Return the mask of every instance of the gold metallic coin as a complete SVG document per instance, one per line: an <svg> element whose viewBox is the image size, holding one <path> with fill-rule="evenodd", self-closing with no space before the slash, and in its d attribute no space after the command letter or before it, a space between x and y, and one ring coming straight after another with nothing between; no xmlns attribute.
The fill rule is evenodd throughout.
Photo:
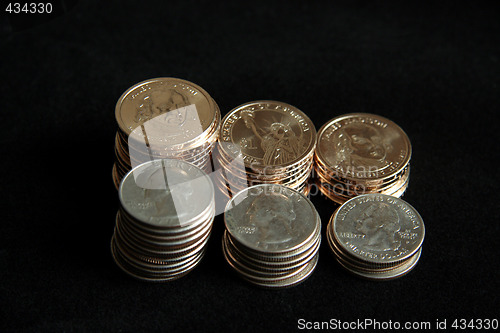
<svg viewBox="0 0 500 333"><path fill-rule="evenodd" d="M323 194L337 203L342 203L355 196L370 193L381 193L397 196L401 196L407 188L409 179L409 163L411 155L411 144L405 132L393 122L383 117L371 114L360 113L339 116L331 120L321 127L318 133L318 143L314 158L316 183Z"/></svg>
<svg viewBox="0 0 500 333"><path fill-rule="evenodd" d="M154 127L152 132L147 134L150 142L162 142L166 145L171 146L194 140L206 130L210 128L216 122L217 106L205 90L193 83L185 80L174 78L157 78L140 82L127 90L119 99L116 106L116 119L121 131L128 136L135 130L143 126L149 121L161 116L158 122L151 124L158 127L159 131Z"/></svg>
<svg viewBox="0 0 500 333"><path fill-rule="evenodd" d="M309 157L298 164L292 168L291 167L278 173L271 169L264 169L258 173L243 167L242 161L234 160L232 162L228 162L225 158L221 156L218 150L214 155L218 166L226 170L230 173L241 178L245 178L258 180L267 181L271 182L277 180L284 180L284 178L292 177L300 173L305 169L312 165L313 161L310 155Z"/></svg>
<svg viewBox="0 0 500 333"><path fill-rule="evenodd" d="M164 158L172 158L184 160L204 170L211 171L210 155L220 133L221 117L219 107L206 91L192 82L175 78L158 78L141 82L131 87L119 98L115 110L115 115L119 128L115 140L116 167L113 173L113 180L116 185L131 168L149 161Z"/></svg>
<svg viewBox="0 0 500 333"><path fill-rule="evenodd" d="M392 189L398 188L408 181L409 177L409 169L404 169L407 171L399 175L399 177L387 183L384 183L378 186L374 186L364 185L360 183L356 185L347 184L336 179L329 179L324 176L320 173L316 173L318 179L322 182L324 187L329 188L332 192L343 194L350 197L367 193L381 193L389 191Z"/></svg>
<svg viewBox="0 0 500 333"><path fill-rule="evenodd" d="M310 119L298 109L288 104L274 101L257 101L244 104L234 109L224 117L217 151L214 155L215 167L223 170L219 178L224 185L222 189L229 188L231 194L241 191L250 186L261 184L280 184L296 189L304 189L312 169L314 150L316 143L316 131Z"/></svg>
<svg viewBox="0 0 500 333"><path fill-rule="evenodd" d="M246 166L259 170L270 167L278 169L287 167L301 161L313 151L316 145L316 131L313 123L304 113L295 107L282 102L270 101L255 101L238 106L227 114L222 121L220 140L222 152L233 159L241 154Z"/></svg>
<svg viewBox="0 0 500 333"><path fill-rule="evenodd" d="M399 172L407 166L411 156L411 147L410 142L406 134L400 127L390 120L380 116L371 114L357 113L359 114L349 114L337 117L324 124L318 134L318 146L316 152L318 161L332 170L346 177L357 179L383 179Z"/></svg>

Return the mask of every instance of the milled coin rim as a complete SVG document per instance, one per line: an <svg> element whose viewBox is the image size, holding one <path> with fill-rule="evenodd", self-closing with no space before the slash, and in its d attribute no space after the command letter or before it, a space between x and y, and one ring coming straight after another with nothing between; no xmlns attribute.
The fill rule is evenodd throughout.
<svg viewBox="0 0 500 333"><path fill-rule="evenodd" d="M354 198L360 195L357 195L350 197L340 196L336 194L332 194L328 189L324 187L322 182L318 179L316 179L315 184L319 189L323 195L332 201L339 205L343 205L347 201ZM401 198L404 194L409 184L409 178L405 184L391 192L381 193L377 192L371 193L366 193L369 194L383 194L392 196L396 198ZM365 194L359 194L364 196Z"/></svg>
<svg viewBox="0 0 500 333"><path fill-rule="evenodd" d="M130 276L136 279L149 282L166 282L178 279L184 276L193 270L201 261L204 256L204 254L196 261L190 267L186 267L184 271L178 273L172 274L160 274L154 277L147 274L139 275L146 272L134 271L133 267L128 267L133 269L132 270L126 269L128 265L121 262L119 257L119 253L115 253L115 249L113 245L113 237L110 245L113 259L116 265L124 272Z"/></svg>
<svg viewBox="0 0 500 333"><path fill-rule="evenodd" d="M269 181L280 180L291 176L298 173L303 170L305 166L309 166L314 165L314 160L310 157L301 162L300 164L292 168L286 170L280 173L275 172L269 173L265 172L261 173L256 173L252 171L247 168L240 168L240 165L231 165L228 161L221 157L218 149L215 155L215 159L217 163L217 167L225 170L230 172L236 177L244 176L249 179L254 179L258 180Z"/></svg>
<svg viewBox="0 0 500 333"><path fill-rule="evenodd" d="M304 252L311 248L316 242L321 241L321 222L318 217L319 222L316 227L312 234L303 242L301 246L294 249L290 251L277 253L275 252L270 252L256 251L248 247L232 237L230 233L226 229L224 233L228 235L228 240L234 248L238 249L240 252L244 252L248 257L253 259L266 261L270 263L283 263L298 257Z"/></svg>
<svg viewBox="0 0 500 333"><path fill-rule="evenodd" d="M361 192L362 190L349 189L341 191L332 191L336 195L343 196L351 198L357 196L364 194L377 193L390 193L394 192L394 189L398 189L409 183L410 174L407 173L389 183L377 188L366 189L364 193L349 195L348 192ZM326 180L323 176L318 174L317 177L320 182L325 185L328 185L335 188L335 186L339 185L343 188L347 188L352 185L345 184L335 180Z"/></svg>
<svg viewBox="0 0 500 333"><path fill-rule="evenodd" d="M190 229L183 230L171 232L157 232L157 230L146 230L142 228L138 227L132 222L125 218L121 214L121 210L117 213L121 216L117 217L117 221L119 221L120 225L124 225L128 229L135 234L141 234L137 236L145 239L150 239L154 241L175 241L185 239L195 234L204 228L208 224L212 224L215 216L214 211L212 211L211 215L207 217L205 221L199 224Z"/></svg>
<svg viewBox="0 0 500 333"><path fill-rule="evenodd" d="M223 253L226 260L231 267L238 273L243 277L252 282L261 283L266 285L271 284L278 284L292 279L308 268L310 263L316 259L318 254L312 257L312 259L295 269L292 269L288 274L282 275L277 275L273 277L261 277L250 272L246 272L240 267L238 262L234 260L223 242Z"/></svg>
<svg viewBox="0 0 500 333"><path fill-rule="evenodd" d="M369 280L381 281L390 280L402 277L409 273L415 267L419 260L421 256L422 249L420 248L418 252L413 255L409 260L396 268L392 270L379 272L373 272L369 273L357 270L353 268L346 265L337 259L337 261L342 267L348 271L353 274Z"/></svg>
<svg viewBox="0 0 500 333"><path fill-rule="evenodd" d="M271 274L280 272L289 271L296 268L309 261L319 250L321 243L321 238L318 238L316 242L295 257L289 260L277 261L266 261L265 258L258 259L247 256L231 243L230 236L229 238L225 232L224 237L227 250L232 253L241 264L246 267L252 268L259 271L264 274L263 272Z"/></svg>

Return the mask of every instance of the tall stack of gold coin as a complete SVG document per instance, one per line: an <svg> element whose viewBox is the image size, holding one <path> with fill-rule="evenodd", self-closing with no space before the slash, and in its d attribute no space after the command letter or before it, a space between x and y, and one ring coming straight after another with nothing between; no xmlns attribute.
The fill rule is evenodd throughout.
<svg viewBox="0 0 500 333"><path fill-rule="evenodd" d="M295 107L282 102L272 101L254 101L239 106L230 111L223 119L217 152L214 159L215 168L221 170L217 175L215 183L220 190L229 197L249 186L269 183L280 184L302 192L307 190L307 181L310 176L313 165L314 150L316 146L316 130L311 120L301 111Z"/></svg>
<svg viewBox="0 0 500 333"><path fill-rule="evenodd" d="M138 83L124 92L117 102L115 114L119 128L115 140L115 154L116 158L112 173L114 184L118 188L121 180L130 169L142 163L152 160L164 158L171 158L184 160L206 171L211 171L211 153L219 134L221 119L220 111L216 103L206 91L195 84L185 80L174 78L157 78Z"/></svg>
<svg viewBox="0 0 500 333"><path fill-rule="evenodd" d="M321 127L318 133L318 143L315 155L315 169L316 183L322 193L332 200L340 204L358 195L372 193L381 193L397 197L401 197L408 186L410 170L411 145L407 135L400 127L390 120L380 116L371 114L358 113L344 115L334 118Z"/></svg>

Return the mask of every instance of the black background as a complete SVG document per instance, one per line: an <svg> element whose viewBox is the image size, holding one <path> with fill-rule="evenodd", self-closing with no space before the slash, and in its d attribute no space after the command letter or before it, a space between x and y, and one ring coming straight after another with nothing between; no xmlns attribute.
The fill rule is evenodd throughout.
<svg viewBox="0 0 500 333"><path fill-rule="evenodd" d="M431 321L460 318L498 318L498 239L499 235L498 170L498 113L500 106L500 17L498 9L484 3L458 7L452 2L401 6L399 2L346 2L314 1L239 2L146 1L136 2L81 1L56 18L23 30L11 15L2 17L0 49L1 183L0 254L0 330L61 331L229 329L233 331L296 330L299 317L311 321L371 319L399 321ZM158 285L133 280L117 268L108 250L119 200L111 180L115 131L114 106L121 93L137 82L162 75L183 78L203 86L220 105L223 115L239 104L260 98L284 101L303 109L318 127L337 115L354 112L377 113L394 121L406 131L413 145L410 186L404 197L424 218L427 233L420 262L410 274L400 279L383 283L363 280L342 271L323 242L317 271L304 283L291 289L275 291L257 289L231 272L221 253L222 220L216 219L206 258L192 273L177 281ZM312 197L325 225L336 206L320 196Z"/></svg>

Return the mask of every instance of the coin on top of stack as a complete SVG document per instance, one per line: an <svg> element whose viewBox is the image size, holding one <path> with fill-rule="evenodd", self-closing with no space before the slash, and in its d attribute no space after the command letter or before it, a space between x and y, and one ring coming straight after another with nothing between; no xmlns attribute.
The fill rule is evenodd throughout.
<svg viewBox="0 0 500 333"><path fill-rule="evenodd" d="M279 288L297 285L311 275L318 261L318 251L321 241L321 222L318 214L314 206L307 197L297 191L281 185L273 184L263 184L250 187L238 193L228 202L224 216L226 229L223 239L223 253L230 266L244 279L259 286L271 288Z"/></svg>
<svg viewBox="0 0 500 333"><path fill-rule="evenodd" d="M156 78L137 83L122 94L116 105L115 115L119 127L115 139L115 154L116 158L113 170L113 180L117 188L124 175L132 168L140 164L154 159L171 158L184 160L207 171L211 171L211 153L219 134L221 119L220 111L216 103L206 91L194 83L185 80L174 78Z"/></svg>
<svg viewBox="0 0 500 333"><path fill-rule="evenodd" d="M239 106L230 111L223 119L217 152L214 159L215 166L223 171L218 174L217 186L225 193L231 196L249 186L269 183L280 184L300 191L304 191L313 166L313 159L316 142L316 130L311 120L299 109L286 103L275 101L254 101Z"/></svg>
<svg viewBox="0 0 500 333"><path fill-rule="evenodd" d="M339 116L326 123L318 132L318 143L315 155L315 169L316 183L323 194L332 200L340 204L357 195L372 193L381 193L401 197L408 186L410 169L411 145L407 135L398 125L386 118L371 114L357 113Z"/></svg>
<svg viewBox="0 0 500 333"><path fill-rule="evenodd" d="M339 264L349 271L357 275L368 279L377 280L393 279L404 275L414 268L420 257L421 249L425 234L425 228L422 218L414 208L402 199L387 195L375 193L358 196L347 201L334 212L327 227L327 240L331 249Z"/></svg>
<svg viewBox="0 0 500 333"><path fill-rule="evenodd" d="M162 159L143 163L130 171L124 178L119 188L120 208L117 215L115 229L111 242L111 251L116 264L128 274L139 279L150 281L169 281L183 276L192 270L203 257L212 227L215 213L214 190L213 183L203 170L184 161L173 159Z"/></svg>

